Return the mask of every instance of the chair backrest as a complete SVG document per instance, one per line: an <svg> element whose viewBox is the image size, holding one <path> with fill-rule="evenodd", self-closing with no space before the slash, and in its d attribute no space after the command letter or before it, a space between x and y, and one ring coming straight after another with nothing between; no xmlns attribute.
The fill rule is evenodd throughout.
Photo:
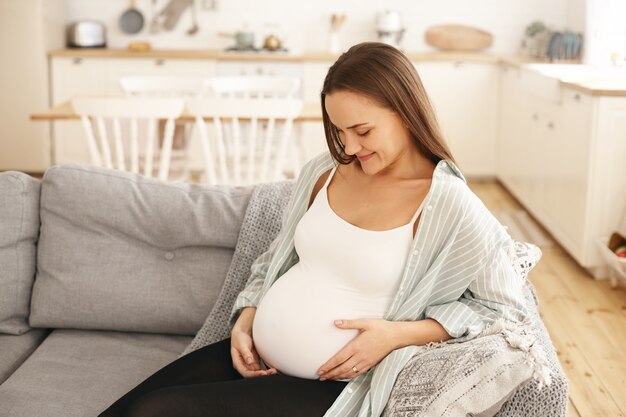
<svg viewBox="0 0 626 417"><path fill-rule="evenodd" d="M244 98L248 97L267 98L297 98L301 83L301 79L296 77L276 76L219 76L208 79L209 92L216 97L240 97Z"/></svg>
<svg viewBox="0 0 626 417"><path fill-rule="evenodd" d="M153 169L153 159L155 155L155 147L160 154L160 160L158 166L158 179L166 180L168 176L175 122L176 118L182 114L184 107L184 99L180 98L140 97L123 97L83 96L72 99L71 104L75 113L80 116L85 132L92 163L97 166L103 166L109 168L114 168L112 152L109 142L109 133L111 129L115 147L115 158L117 169L126 170L126 162L125 142L130 144L130 163L132 172L139 173L139 158L140 124L146 128L142 130L145 148L144 175L150 177ZM161 148L158 148L157 122L162 119L166 120ZM125 133L129 131L128 135L122 135L123 128Z"/></svg>
<svg viewBox="0 0 626 417"><path fill-rule="evenodd" d="M207 180L209 184L221 184L244 185L285 179L282 170L286 160L288 142L292 139L293 121L299 114L303 106L303 100L289 98L212 98L187 99L188 111L195 117L204 154ZM207 126L211 122L214 127L214 134L210 140ZM230 124L224 124L228 119Z"/></svg>
<svg viewBox="0 0 626 417"><path fill-rule="evenodd" d="M128 76L120 78L119 83L125 94L135 96L168 97L191 97L202 96L209 90L209 79L198 76Z"/></svg>

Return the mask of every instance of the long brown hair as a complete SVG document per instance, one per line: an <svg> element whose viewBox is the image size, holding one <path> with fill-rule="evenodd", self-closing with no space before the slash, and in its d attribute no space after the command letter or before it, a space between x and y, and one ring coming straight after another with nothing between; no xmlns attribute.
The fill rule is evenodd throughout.
<svg viewBox="0 0 626 417"><path fill-rule="evenodd" d="M379 42L363 42L353 46L343 53L329 69L324 81L321 93L321 102L324 128L327 144L331 154L336 161L343 164L350 164L357 157L346 155L336 127L330 121L325 105L325 96L335 91L346 90L365 95L387 108L397 113L408 127L413 141L421 153L436 164L442 159L448 159L456 163L440 131L436 116L420 78L413 64L401 51L390 45Z"/></svg>

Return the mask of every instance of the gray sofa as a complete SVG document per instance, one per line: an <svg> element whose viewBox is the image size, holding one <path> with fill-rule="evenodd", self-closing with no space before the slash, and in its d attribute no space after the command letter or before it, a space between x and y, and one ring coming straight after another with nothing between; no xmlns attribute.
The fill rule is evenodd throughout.
<svg viewBox="0 0 626 417"><path fill-rule="evenodd" d="M164 182L128 173L67 163L49 168L41 181L15 171L0 173L0 417L62 417L95 416L134 386L181 354L201 327L216 301L230 265L244 215L254 187L210 186ZM560 384L557 398L544 399L539 391L533 399L544 409L546 400L551 402L549 416L565 416L567 384L543 325L536 314L536 300L532 286L528 283L527 296L537 318L537 327L553 367L553 383ZM510 416L528 415L516 402L505 415Z"/></svg>

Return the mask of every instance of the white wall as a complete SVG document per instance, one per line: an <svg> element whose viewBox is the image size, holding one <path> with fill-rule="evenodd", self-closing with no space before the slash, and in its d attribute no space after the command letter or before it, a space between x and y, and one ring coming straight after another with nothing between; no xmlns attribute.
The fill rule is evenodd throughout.
<svg viewBox="0 0 626 417"><path fill-rule="evenodd" d="M282 33L287 35L286 46L293 52L304 50L325 50L327 45L330 14L336 11L346 12L347 17L341 36L342 50L361 41L376 40L375 15L386 6L403 12L406 30L403 48L408 51L428 51L432 49L424 43L424 32L431 25L447 23L459 23L472 25L491 32L494 36L494 43L489 52L500 53L516 53L525 27L534 20L539 19L558 30L576 27L582 31L581 7L569 7L570 2L577 3L585 0L440 0L399 0L384 2L369 0L269 0L263 1L241 0L217 0L218 11L199 10L200 30L193 38L185 34L191 20L189 10L185 11L174 31L151 35L145 28L140 34L129 36L120 32L117 21L120 15L130 4L130 0L66 0L68 21L88 18L101 19L109 28L109 47L125 48L130 41L150 41L155 48L225 48L234 44L233 40L217 36L218 31L233 32L242 28L246 21L257 34L257 46L261 45L265 24L277 23ZM151 17L151 0L137 0L137 6L144 14L148 22ZM158 11L166 4L168 0L157 0ZM195 0L200 7L207 1Z"/></svg>
<svg viewBox="0 0 626 417"><path fill-rule="evenodd" d="M606 66L611 64L611 55L617 52L619 61L624 65L624 56L626 52L626 0L586 0L586 29L585 34L586 38L584 58L584 63L602 66Z"/></svg>
<svg viewBox="0 0 626 417"><path fill-rule="evenodd" d="M63 31L65 23L64 6L63 0L0 0L0 51L2 55L2 63L0 67L0 170L19 170L31 172L41 172L50 165L49 123L30 121L31 113L45 110L49 104L48 95L48 82L47 51L62 48L64 43Z"/></svg>

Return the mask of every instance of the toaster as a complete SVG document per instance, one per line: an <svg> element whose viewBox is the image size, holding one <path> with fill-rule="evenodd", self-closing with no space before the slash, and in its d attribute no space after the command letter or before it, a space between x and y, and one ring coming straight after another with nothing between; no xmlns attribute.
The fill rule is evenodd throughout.
<svg viewBox="0 0 626 417"><path fill-rule="evenodd" d="M75 48L95 48L106 47L106 30L105 25L101 22L93 20L84 20L70 24L67 29L67 46Z"/></svg>

